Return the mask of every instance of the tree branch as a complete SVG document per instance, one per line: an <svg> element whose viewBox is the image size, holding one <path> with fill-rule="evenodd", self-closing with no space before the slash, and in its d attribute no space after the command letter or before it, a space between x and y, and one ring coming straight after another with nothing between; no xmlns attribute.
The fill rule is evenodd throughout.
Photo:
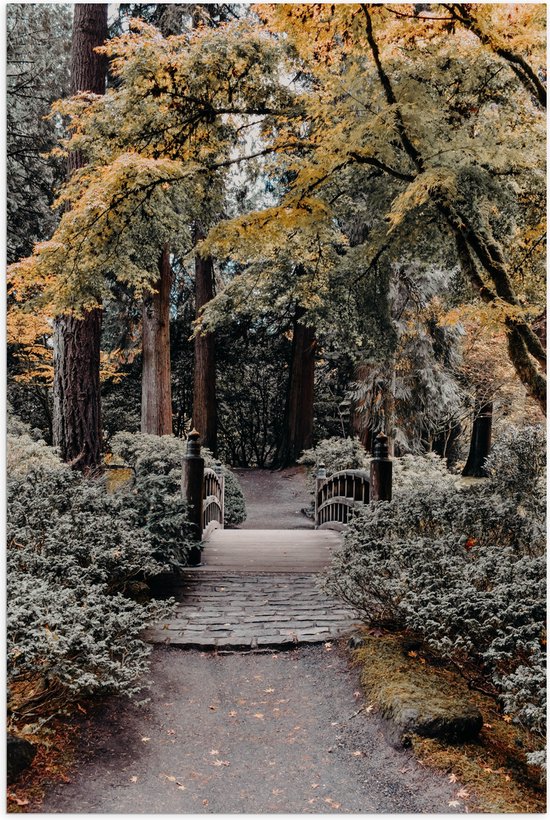
<svg viewBox="0 0 550 820"><path fill-rule="evenodd" d="M482 43L488 46L499 56L506 61L528 91L542 107L546 110L547 98L546 87L524 57L507 48L499 45L490 34L482 29L478 22L465 4L444 4L456 20L477 36Z"/></svg>
<svg viewBox="0 0 550 820"><path fill-rule="evenodd" d="M405 151L419 172L424 171L424 163L420 154L408 136L400 110L397 106L397 102L391 82L382 65L378 46L373 33L372 22L368 6L367 4L361 4L361 8L366 18L366 28L367 38L377 70L380 82L384 90L388 104L395 108L396 126L402 144Z"/></svg>

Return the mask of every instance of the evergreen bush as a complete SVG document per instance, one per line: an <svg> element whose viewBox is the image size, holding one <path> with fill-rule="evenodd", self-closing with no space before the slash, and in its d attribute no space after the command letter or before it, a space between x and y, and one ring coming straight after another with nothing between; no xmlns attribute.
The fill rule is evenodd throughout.
<svg viewBox="0 0 550 820"><path fill-rule="evenodd" d="M7 557L7 585L8 601L7 626L9 705L15 716L39 714L65 707L69 701L100 692L133 694L140 688L139 679L146 668L150 647L140 639L140 633L151 620L166 617L170 608L167 603L141 602L131 597L143 591L143 579L167 570L171 564L156 559L158 535L142 514L139 503L130 504L128 494L107 492L104 482L85 478L60 464L53 466L43 464L24 473L22 467L8 480ZM19 456L27 451L27 444L23 441Z"/></svg>
<svg viewBox="0 0 550 820"><path fill-rule="evenodd" d="M369 504L355 516L346 533L344 546L333 562L327 582L328 589L362 611L369 624L408 631L440 655L453 661L472 679L480 678L499 696L506 712L535 732L543 733L545 714L545 627L544 494L544 432L539 428L510 429L496 444L488 461L489 478L460 489L452 477L438 482L405 482L392 501ZM432 460L426 460L426 471L433 476ZM416 470L420 465L422 460L415 456Z"/></svg>
<svg viewBox="0 0 550 820"><path fill-rule="evenodd" d="M328 475L344 469L361 469L367 467L370 459L360 441L356 438L345 438L336 436L319 441L315 447L304 451L298 460L299 464L306 465L313 475L320 464L324 464Z"/></svg>
<svg viewBox="0 0 550 820"><path fill-rule="evenodd" d="M125 433L117 433L113 438L111 444L113 455L121 459L132 468L137 483L152 481L151 476L164 477L169 479L171 493L181 495L182 460L186 450L186 441L172 436L157 436L140 433ZM235 526L246 519L246 511L244 497L238 480L229 468L223 465L222 469L225 479L225 526ZM205 467L213 467L216 462L208 448L201 448L201 454L205 461ZM165 479L157 478L157 483Z"/></svg>

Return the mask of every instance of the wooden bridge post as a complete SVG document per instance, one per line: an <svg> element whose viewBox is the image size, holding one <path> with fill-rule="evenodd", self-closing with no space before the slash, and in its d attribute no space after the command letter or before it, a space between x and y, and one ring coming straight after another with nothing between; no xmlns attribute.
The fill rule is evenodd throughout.
<svg viewBox="0 0 550 820"><path fill-rule="evenodd" d="M392 462L388 452L388 437L381 431L375 439L374 448L374 456L371 462L370 469L370 501L391 501L392 495Z"/></svg>
<svg viewBox="0 0 550 820"><path fill-rule="evenodd" d="M202 537L204 466L204 460L200 454L201 449L199 439L201 434L194 430L189 433L187 443L187 451L183 460L182 483L182 491L188 505L188 514L191 525L192 537L198 544L192 547L189 557L189 563L194 566L201 564L201 553L199 545Z"/></svg>
<svg viewBox="0 0 550 820"><path fill-rule="evenodd" d="M315 487L314 510L314 526L317 527L319 526L318 516L319 498L319 493L321 486L325 483L327 475L326 470L324 463L320 463L316 472Z"/></svg>

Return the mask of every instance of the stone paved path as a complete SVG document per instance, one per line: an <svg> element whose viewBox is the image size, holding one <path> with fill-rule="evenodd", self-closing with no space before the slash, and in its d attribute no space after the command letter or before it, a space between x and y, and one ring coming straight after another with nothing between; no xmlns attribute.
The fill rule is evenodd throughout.
<svg viewBox="0 0 550 820"><path fill-rule="evenodd" d="M340 602L331 599L319 586L321 575L341 543L341 536L335 532L309 529L311 522L303 515L304 526L300 526L300 503L307 504L309 496L305 471L298 468L278 473L262 470L247 471L242 482L248 511L252 510L256 528L215 530L205 542L202 557L203 566L188 570L176 592L178 603L175 614L169 622L156 625L145 634L152 643L181 647L229 650L288 646L328 641L351 632L358 620L356 614ZM275 527L279 517L285 524ZM263 505L263 518L259 502Z"/></svg>
<svg viewBox="0 0 550 820"><path fill-rule="evenodd" d="M340 602L332 600L318 587L319 577L316 573L299 574L281 573L228 574L204 570L187 572L179 595L180 601L174 619L147 631L147 637L151 642L189 648L252 649L266 647L280 647L330 640L351 632L358 620L356 614Z"/></svg>

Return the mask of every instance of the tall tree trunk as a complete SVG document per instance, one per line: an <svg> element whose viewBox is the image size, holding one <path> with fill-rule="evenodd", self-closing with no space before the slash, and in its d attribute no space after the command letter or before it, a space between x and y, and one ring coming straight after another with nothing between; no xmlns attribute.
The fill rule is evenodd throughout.
<svg viewBox="0 0 550 820"><path fill-rule="evenodd" d="M485 467L485 460L489 454L491 443L492 420L493 402L484 402L477 405L473 423L469 454L466 464L462 472L462 476L477 477L482 477L487 476L487 471Z"/></svg>
<svg viewBox="0 0 550 820"><path fill-rule="evenodd" d="M92 471L99 467L101 455L101 413L99 371L100 365L101 309L84 312L82 319L67 315L56 318L54 329L54 403L53 436L54 445L59 448L62 459L76 469ZM75 4L74 9L73 35L71 59L71 94L86 90L99 94L105 93L106 71L106 58L94 52L94 48L102 44L107 36L107 4ZM68 174L85 164L79 152L74 152L68 159Z"/></svg>
<svg viewBox="0 0 550 820"><path fill-rule="evenodd" d="M141 432L156 435L172 435L171 369L170 358L170 329L169 312L172 277L169 250L167 246L162 252L159 264L159 277L155 285L155 292L144 298L142 313L142 385Z"/></svg>
<svg viewBox="0 0 550 820"><path fill-rule="evenodd" d="M195 356L194 369L193 424L196 430L200 433L202 445L210 449L215 454L217 450L217 412L216 389L216 362L215 335L212 333L196 334L194 341L194 352ZM213 261L211 257L202 258L198 253L195 258L195 294L196 314L198 318L201 310L214 296L214 274ZM201 237L197 231L197 240Z"/></svg>
<svg viewBox="0 0 550 820"><path fill-rule="evenodd" d="M315 329L300 323L300 319L305 315L305 308L298 307L294 316L291 362L285 411L285 422L283 436L276 459L277 464L282 467L295 463L302 451L312 446L313 426L315 359L316 344Z"/></svg>
<svg viewBox="0 0 550 820"><path fill-rule="evenodd" d="M100 463L101 437L100 383L99 374L99 342L101 335L101 310L88 311L82 320L69 316L61 316L56 320L54 332L54 373L53 444L59 448L61 458L73 468L88 472L97 469Z"/></svg>

